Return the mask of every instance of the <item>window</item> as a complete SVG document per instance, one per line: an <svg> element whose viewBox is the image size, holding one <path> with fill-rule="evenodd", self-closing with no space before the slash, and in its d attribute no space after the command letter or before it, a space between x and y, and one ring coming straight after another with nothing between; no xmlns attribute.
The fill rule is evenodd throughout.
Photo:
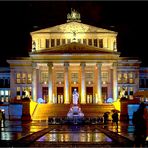
<svg viewBox="0 0 148 148"><path fill-rule="evenodd" d="M102 48L103 48L103 39L99 39L99 47Z"/></svg>
<svg viewBox="0 0 148 148"><path fill-rule="evenodd" d="M101 73L102 81L103 83L107 83L108 81L108 72L103 72Z"/></svg>
<svg viewBox="0 0 148 148"><path fill-rule="evenodd" d="M113 50L116 50L116 42L114 40L113 45Z"/></svg>
<svg viewBox="0 0 148 148"><path fill-rule="evenodd" d="M7 79L5 79L5 86L3 87L8 88L10 87L10 81L7 77Z"/></svg>
<svg viewBox="0 0 148 148"><path fill-rule="evenodd" d="M83 44L87 44L87 40L85 39L83 39Z"/></svg>
<svg viewBox="0 0 148 148"><path fill-rule="evenodd" d="M10 91L8 90L0 90L0 102L8 102L10 97Z"/></svg>
<svg viewBox="0 0 148 148"><path fill-rule="evenodd" d="M148 88L148 79L146 79L146 88Z"/></svg>
<svg viewBox="0 0 148 148"><path fill-rule="evenodd" d="M16 83L20 84L21 83L25 84L27 79L27 74L26 73L22 73L21 75L21 73L17 73L16 76ZM10 84L9 83L9 85L10 85Z"/></svg>
<svg viewBox="0 0 148 148"><path fill-rule="evenodd" d="M60 72L56 73L56 82L57 84L61 84L64 83L64 73L63 72Z"/></svg>
<svg viewBox="0 0 148 148"><path fill-rule="evenodd" d="M55 45L55 40L53 39L51 39L51 47L54 47Z"/></svg>
<svg viewBox="0 0 148 148"><path fill-rule="evenodd" d="M16 81L18 84L21 83L21 75L22 74L18 73L16 75Z"/></svg>
<svg viewBox="0 0 148 148"><path fill-rule="evenodd" d="M26 81L26 73L22 73L22 83L24 83L25 85Z"/></svg>
<svg viewBox="0 0 148 148"><path fill-rule="evenodd" d="M118 97L120 97L121 87L118 87Z"/></svg>
<svg viewBox="0 0 148 148"><path fill-rule="evenodd" d="M94 39L94 46L97 47L98 45L97 39Z"/></svg>
<svg viewBox="0 0 148 148"><path fill-rule="evenodd" d="M32 87L28 87L28 91L30 92L30 97L32 94Z"/></svg>
<svg viewBox="0 0 148 148"><path fill-rule="evenodd" d="M123 73L123 83L127 83L128 81L128 77L127 73Z"/></svg>
<svg viewBox="0 0 148 148"><path fill-rule="evenodd" d="M130 87L129 90L129 95L133 95L133 87Z"/></svg>
<svg viewBox="0 0 148 148"><path fill-rule="evenodd" d="M81 43L81 39L78 39L78 43Z"/></svg>
<svg viewBox="0 0 148 148"><path fill-rule="evenodd" d="M90 45L91 47L92 43L92 39L88 39L88 45Z"/></svg>
<svg viewBox="0 0 148 148"><path fill-rule="evenodd" d="M4 97L1 97L1 102L4 102Z"/></svg>
<svg viewBox="0 0 148 148"><path fill-rule="evenodd" d="M68 44L71 43L71 39L67 39L67 42Z"/></svg>
<svg viewBox="0 0 148 148"><path fill-rule="evenodd" d="M4 79L0 79L0 87L4 87Z"/></svg>
<svg viewBox="0 0 148 148"><path fill-rule="evenodd" d="M130 84L134 83L134 78L133 80L134 76L132 72L131 72L129 73L128 74L129 79L129 83L132 83Z"/></svg>
<svg viewBox="0 0 148 148"><path fill-rule="evenodd" d="M79 73L71 73L71 82L74 83L78 83L78 77L79 79L78 74Z"/></svg>
<svg viewBox="0 0 148 148"><path fill-rule="evenodd" d="M4 90L1 90L0 92L1 96L4 96Z"/></svg>
<svg viewBox="0 0 148 148"><path fill-rule="evenodd" d="M22 98L26 97L25 96L25 92L26 88L24 87L22 87Z"/></svg>
<svg viewBox="0 0 148 148"><path fill-rule="evenodd" d="M30 84L32 83L32 76L33 75L29 74L28 75L27 83Z"/></svg>
<svg viewBox="0 0 148 148"><path fill-rule="evenodd" d="M94 82L94 73L92 72L86 72L85 75L85 80L88 85L95 83Z"/></svg>
<svg viewBox="0 0 148 148"><path fill-rule="evenodd" d="M42 72L41 75L41 83L47 83L48 81L48 73L46 72Z"/></svg>
<svg viewBox="0 0 148 148"><path fill-rule="evenodd" d="M66 41L64 40L66 39L62 39L62 45L64 45Z"/></svg>
<svg viewBox="0 0 148 148"><path fill-rule="evenodd" d="M57 42L57 46L61 45L60 44L60 39L57 39L56 42Z"/></svg>
<svg viewBox="0 0 148 148"><path fill-rule="evenodd" d="M118 73L118 83L122 83L122 74L120 73Z"/></svg>
<svg viewBox="0 0 148 148"><path fill-rule="evenodd" d="M9 102L9 98L7 97L5 97L5 101L8 102Z"/></svg>
<svg viewBox="0 0 148 148"><path fill-rule="evenodd" d="M20 92L20 87L17 87L17 100L20 100L21 99Z"/></svg>
<svg viewBox="0 0 148 148"><path fill-rule="evenodd" d="M42 98L46 101L44 102L48 102L48 87L42 87Z"/></svg>
<svg viewBox="0 0 148 148"><path fill-rule="evenodd" d="M144 81L144 79L140 79L140 88L145 88Z"/></svg>
<svg viewBox="0 0 148 148"><path fill-rule="evenodd" d="M9 94L8 90L5 90L5 95L8 96Z"/></svg>
<svg viewBox="0 0 148 148"><path fill-rule="evenodd" d="M125 96L127 99L128 95L128 88L126 87L124 87L125 91Z"/></svg>
<svg viewBox="0 0 148 148"><path fill-rule="evenodd" d="M49 39L46 39L46 46L45 44L46 48L49 48Z"/></svg>

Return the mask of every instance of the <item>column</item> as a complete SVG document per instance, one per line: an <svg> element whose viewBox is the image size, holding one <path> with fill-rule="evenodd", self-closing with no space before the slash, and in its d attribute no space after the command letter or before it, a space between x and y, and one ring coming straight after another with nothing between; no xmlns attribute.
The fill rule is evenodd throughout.
<svg viewBox="0 0 148 148"><path fill-rule="evenodd" d="M110 81L108 85L108 98L113 98L113 68L111 67L109 71L109 79Z"/></svg>
<svg viewBox="0 0 148 148"><path fill-rule="evenodd" d="M117 63L113 63L113 100L116 101L117 99L118 90L117 87Z"/></svg>
<svg viewBox="0 0 148 148"><path fill-rule="evenodd" d="M14 67L13 69L11 66L10 71L11 71L10 74L10 88L11 92L10 95L11 93L10 99L14 99L16 96L17 92L15 91L17 91L17 87L15 85L16 78L15 73Z"/></svg>
<svg viewBox="0 0 148 148"><path fill-rule="evenodd" d="M64 63L64 102L65 104L69 104L69 84L68 75L68 71L69 63Z"/></svg>
<svg viewBox="0 0 148 148"><path fill-rule="evenodd" d="M82 104L86 104L86 92L85 79L85 63L81 63L81 102Z"/></svg>
<svg viewBox="0 0 148 148"><path fill-rule="evenodd" d="M53 103L52 92L52 68L53 64L51 63L49 63L47 64L48 68L48 103Z"/></svg>
<svg viewBox="0 0 148 148"><path fill-rule="evenodd" d="M102 103L102 83L101 74L101 70L102 64L101 63L97 63L96 67L97 65L97 72L98 76L97 80L96 84L97 82L97 94L96 103Z"/></svg>
<svg viewBox="0 0 148 148"><path fill-rule="evenodd" d="M36 69L37 85L37 98L42 98L42 93L40 81L39 74L39 68Z"/></svg>
<svg viewBox="0 0 148 148"><path fill-rule="evenodd" d="M33 70L32 73L32 97L33 101L37 101L37 76L36 65L38 64L34 63L32 65Z"/></svg>

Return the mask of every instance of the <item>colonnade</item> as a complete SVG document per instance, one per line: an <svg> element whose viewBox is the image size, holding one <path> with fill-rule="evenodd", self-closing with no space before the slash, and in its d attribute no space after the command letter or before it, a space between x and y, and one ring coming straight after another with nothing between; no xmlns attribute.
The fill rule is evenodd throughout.
<svg viewBox="0 0 148 148"><path fill-rule="evenodd" d="M101 75L102 63L96 63L96 72L97 78L95 81L96 85L95 94L97 94L96 97L96 103L102 103L102 82ZM85 75L85 71L86 63L82 62L80 65L80 98L81 96L80 102L81 104L85 104L86 102L86 90ZM37 66L37 63L33 63L32 66L33 71L32 72L32 97L34 101L37 101L38 95L37 91L38 91L39 74L39 70ZM69 88L70 86L68 77L69 71L69 63L64 63L64 104L68 104L70 103L69 94ZM53 88L52 79L53 75L52 71L53 63L51 62L49 63L47 63L48 71L48 91L49 103L52 103L53 97ZM117 68L116 63L113 63L111 68L112 76L112 89L109 89L113 91L113 93L112 91L114 102L117 98Z"/></svg>

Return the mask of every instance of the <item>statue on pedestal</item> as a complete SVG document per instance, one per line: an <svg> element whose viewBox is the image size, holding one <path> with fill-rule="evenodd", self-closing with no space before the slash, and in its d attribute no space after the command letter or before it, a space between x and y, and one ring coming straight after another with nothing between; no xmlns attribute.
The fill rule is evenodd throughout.
<svg viewBox="0 0 148 148"><path fill-rule="evenodd" d="M80 107L78 106L79 92L78 94L77 89L74 89L73 93L72 97L73 95L73 104L68 113L67 114L67 115L69 122L74 123L72 124L82 123L84 117L84 113L82 112Z"/></svg>
<svg viewBox="0 0 148 148"><path fill-rule="evenodd" d="M76 105L78 104L79 95L76 89L74 89L73 94L73 104Z"/></svg>

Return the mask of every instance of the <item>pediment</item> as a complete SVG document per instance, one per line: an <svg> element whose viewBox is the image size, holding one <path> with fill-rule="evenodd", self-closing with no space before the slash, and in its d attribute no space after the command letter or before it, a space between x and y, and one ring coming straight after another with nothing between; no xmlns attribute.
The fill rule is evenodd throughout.
<svg viewBox="0 0 148 148"><path fill-rule="evenodd" d="M42 33L62 33L71 32L75 32L80 33L78 32L89 33L87 32L91 33L89 32L94 33L92 32L99 33L110 33L117 34L116 32L109 30L101 28L96 27L89 25L78 22L74 22L75 21L71 22L68 22L64 24L59 25L52 27L47 28L32 32L31 34Z"/></svg>

